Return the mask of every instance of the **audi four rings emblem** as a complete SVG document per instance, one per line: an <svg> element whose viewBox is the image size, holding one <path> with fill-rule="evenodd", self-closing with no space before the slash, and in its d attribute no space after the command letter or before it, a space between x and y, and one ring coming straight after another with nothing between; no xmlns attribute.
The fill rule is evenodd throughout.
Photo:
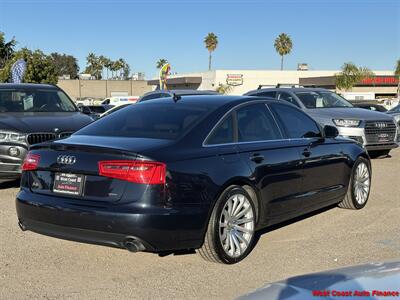
<svg viewBox="0 0 400 300"><path fill-rule="evenodd" d="M375 123L375 126L381 129L386 127L387 125L388 124L381 122L377 122L379 123Z"/></svg>
<svg viewBox="0 0 400 300"><path fill-rule="evenodd" d="M75 156L65 155L61 155L57 157L57 163L62 164L66 164L71 165L75 163L76 162L76 158Z"/></svg>

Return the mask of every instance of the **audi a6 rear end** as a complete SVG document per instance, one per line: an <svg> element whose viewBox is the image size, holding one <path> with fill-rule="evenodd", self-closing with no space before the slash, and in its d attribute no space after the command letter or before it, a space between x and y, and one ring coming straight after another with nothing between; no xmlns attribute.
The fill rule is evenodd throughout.
<svg viewBox="0 0 400 300"><path fill-rule="evenodd" d="M255 231L317 209L337 203L346 208L359 209L365 206L369 197L371 170L368 155L360 145L348 139L338 138L337 128L328 126L322 128L306 114L291 105L272 100L252 97L192 96L148 101L122 109L87 126L66 139L35 145L30 149L22 168L21 188L16 201L20 229L65 239L124 248L133 251L159 252L197 249L205 260L230 264L239 262L250 253L255 243Z"/></svg>

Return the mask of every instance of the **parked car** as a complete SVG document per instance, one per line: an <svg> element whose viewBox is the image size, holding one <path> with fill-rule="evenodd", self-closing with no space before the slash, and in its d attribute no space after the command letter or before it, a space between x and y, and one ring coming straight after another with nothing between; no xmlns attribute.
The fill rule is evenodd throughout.
<svg viewBox="0 0 400 300"><path fill-rule="evenodd" d="M94 120L98 119L101 115L107 111L106 107L101 105L87 105L89 106L82 105L78 105L79 108L81 112L89 116Z"/></svg>
<svg viewBox="0 0 400 300"><path fill-rule="evenodd" d="M354 107L366 109L374 111L383 112L387 112L387 109L382 105L374 103L365 102L361 102L355 101L356 102L352 102L352 104Z"/></svg>
<svg viewBox="0 0 400 300"><path fill-rule="evenodd" d="M397 125L398 129L397 143L398 142L400 142L400 104L396 106L388 111L387 110L387 114L391 115L394 119Z"/></svg>
<svg viewBox="0 0 400 300"><path fill-rule="evenodd" d="M114 107L104 112L97 117L100 118L101 118L106 116L130 105L133 105L130 103L126 103L116 106L114 106Z"/></svg>
<svg viewBox="0 0 400 300"><path fill-rule="evenodd" d="M238 298L238 300L262 300L266 299L273 300L298 300L318 298L327 299L396 299L400 298L400 291L397 289L400 281L400 261L391 261L393 262L372 263L348 267L322 272L297 276L279 282L269 283L263 287L251 293Z"/></svg>
<svg viewBox="0 0 400 300"><path fill-rule="evenodd" d="M340 135L354 140L360 143L367 149L370 156L375 157L388 154L391 149L398 147L396 142L397 128L393 118L384 113L357 108L340 96L328 90L319 88L267 88L250 91L244 95L270 97L288 102L304 111L312 117L323 126L328 125L337 126Z"/></svg>
<svg viewBox="0 0 400 300"><path fill-rule="evenodd" d="M171 98L155 100L129 106L96 121L66 139L33 146L24 163L20 190L16 202L18 218L21 229L61 238L122 248L135 252L140 251L158 252L196 249L208 261L230 264L237 263L249 254L255 243L254 231L336 203L342 208L361 209L367 204L371 185L371 164L365 148L350 139L338 138L336 127L326 126L322 129L314 120L298 108L284 102L253 97L229 96L191 96L175 101Z"/></svg>
<svg viewBox="0 0 400 300"><path fill-rule="evenodd" d="M129 102L130 103L135 103L138 101L139 97L140 96L116 96L112 97L106 98L101 102L101 105L108 105L115 106Z"/></svg>
<svg viewBox="0 0 400 300"><path fill-rule="evenodd" d="M141 102L154 99L170 97L174 96L174 95L179 97L181 96L202 95L219 95L219 93L215 91L205 90L193 90L187 89L189 90L157 90L144 94L137 102Z"/></svg>
<svg viewBox="0 0 400 300"><path fill-rule="evenodd" d="M91 118L80 112L73 102L62 90L55 86L43 84L8 84L0 84L0 182L17 179L21 174L21 167L29 146L46 141L64 138L91 122Z"/></svg>

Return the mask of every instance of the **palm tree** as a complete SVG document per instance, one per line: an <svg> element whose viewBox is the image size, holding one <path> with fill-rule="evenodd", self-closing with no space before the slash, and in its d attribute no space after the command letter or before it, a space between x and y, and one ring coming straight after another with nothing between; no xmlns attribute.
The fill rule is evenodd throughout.
<svg viewBox="0 0 400 300"><path fill-rule="evenodd" d="M394 74L394 75L398 77L398 81L397 94L397 98L400 99L400 59L398 59L396 64L396 68Z"/></svg>
<svg viewBox="0 0 400 300"><path fill-rule="evenodd" d="M98 61L102 68L102 77L104 80L104 75L103 77L104 73L103 75L104 68L106 68L107 58L105 56L101 55L98 57Z"/></svg>
<svg viewBox="0 0 400 300"><path fill-rule="evenodd" d="M168 61L166 59L162 58L158 60L156 64L156 68L159 69L161 69L164 65L168 63Z"/></svg>
<svg viewBox="0 0 400 300"><path fill-rule="evenodd" d="M5 40L4 33L2 32L0 32L0 69L4 67L5 63L10 59L11 59L14 53L15 49L15 47L17 43L14 37L9 41L7 43Z"/></svg>
<svg viewBox="0 0 400 300"><path fill-rule="evenodd" d="M293 44L291 39L290 36L284 33L281 33L275 40L274 46L276 51L281 57L281 70L283 70L283 65L284 55L286 55L290 54L291 50L292 50Z"/></svg>
<svg viewBox="0 0 400 300"><path fill-rule="evenodd" d="M369 77L374 75L374 73L369 69L365 67L358 67L354 64L350 62L346 63L342 66L342 70L339 74L335 75L335 83L337 88L341 90L347 90L351 89L354 85L358 83L362 80Z"/></svg>
<svg viewBox="0 0 400 300"><path fill-rule="evenodd" d="M204 41L206 49L209 51L209 70L211 70L212 52L217 48L218 42L218 38L215 34L211 32L205 37Z"/></svg>
<svg viewBox="0 0 400 300"><path fill-rule="evenodd" d="M85 72L95 76L96 79L101 79L102 67L102 66L98 57L93 53L89 53L87 57L87 66Z"/></svg>

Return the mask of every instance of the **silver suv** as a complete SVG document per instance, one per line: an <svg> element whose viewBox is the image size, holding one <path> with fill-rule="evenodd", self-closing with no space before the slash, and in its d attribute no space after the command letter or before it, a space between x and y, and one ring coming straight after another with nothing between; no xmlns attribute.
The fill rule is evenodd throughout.
<svg viewBox="0 0 400 300"><path fill-rule="evenodd" d="M357 108L340 96L328 90L319 88L260 88L244 94L250 96L255 96L270 97L289 102L307 113L323 126L326 125L332 125L337 127L341 136L355 140L364 146L368 151L371 157L375 157L388 154L391 149L398 147L397 142L397 128L393 117L384 113Z"/></svg>

